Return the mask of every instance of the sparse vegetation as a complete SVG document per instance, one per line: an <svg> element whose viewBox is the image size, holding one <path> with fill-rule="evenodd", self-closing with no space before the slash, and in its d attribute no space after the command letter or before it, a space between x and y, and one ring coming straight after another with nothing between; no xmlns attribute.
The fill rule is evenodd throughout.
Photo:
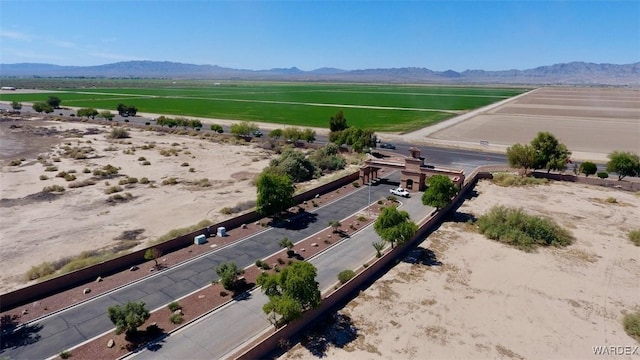
<svg viewBox="0 0 640 360"><path fill-rule="evenodd" d="M45 171L50 172L58 171L58 168L55 166L47 166L45 169Z"/></svg>
<svg viewBox="0 0 640 360"><path fill-rule="evenodd" d="M624 329L627 334L638 342L640 342L640 311L637 311L633 313L626 314L623 319L623 323Z"/></svg>
<svg viewBox="0 0 640 360"><path fill-rule="evenodd" d="M53 192L60 192L60 193L65 191L65 189L63 186L59 185L51 185L53 186L48 186L43 188L42 192L48 193Z"/></svg>
<svg viewBox="0 0 640 360"><path fill-rule="evenodd" d="M628 237L631 242L636 246L640 246L640 229L636 229L629 232Z"/></svg>
<svg viewBox="0 0 640 360"><path fill-rule="evenodd" d="M171 323L176 324L181 324L184 320L183 315L175 313L177 314L171 314L170 319Z"/></svg>
<svg viewBox="0 0 640 360"><path fill-rule="evenodd" d="M111 131L109 135L110 138L115 139L129 138L130 136L128 131L124 128L118 127L114 127Z"/></svg>
<svg viewBox="0 0 640 360"><path fill-rule="evenodd" d="M162 185L174 185L178 184L178 180L176 178L172 177L169 178L162 181Z"/></svg>
<svg viewBox="0 0 640 360"><path fill-rule="evenodd" d="M91 179L86 179L84 180L71 183L67 186L70 188L77 188L89 186L94 185L97 183L96 180L89 178Z"/></svg>
<svg viewBox="0 0 640 360"><path fill-rule="evenodd" d="M492 174L492 183L496 184L496 185L505 187L518 186L543 185L549 182L547 179L542 178L526 177L518 176L514 174L502 172Z"/></svg>
<svg viewBox="0 0 640 360"><path fill-rule="evenodd" d="M119 186L111 186L111 187L105 190L105 194L111 194L123 191L123 188Z"/></svg>
<svg viewBox="0 0 640 360"><path fill-rule="evenodd" d="M180 228L171 230L165 234L154 241L153 243L161 243L189 233L193 232L197 230L202 229L213 224L210 220L201 220L198 224L188 227L184 228Z"/></svg>
<svg viewBox="0 0 640 360"><path fill-rule="evenodd" d="M45 181L43 180L47 180L49 179L48 176L43 174L44 175L40 175L39 178L39 179Z"/></svg>
<svg viewBox="0 0 640 360"><path fill-rule="evenodd" d="M570 245L574 239L568 231L559 226L552 220L526 214L523 209L508 208L503 206L493 206L488 213L478 218L477 224L480 232L490 239L511 245L527 252L533 251L539 246L553 246L558 247Z"/></svg>
<svg viewBox="0 0 640 360"><path fill-rule="evenodd" d="M22 161L17 159L15 160L10 161L9 166L17 166L21 165Z"/></svg>

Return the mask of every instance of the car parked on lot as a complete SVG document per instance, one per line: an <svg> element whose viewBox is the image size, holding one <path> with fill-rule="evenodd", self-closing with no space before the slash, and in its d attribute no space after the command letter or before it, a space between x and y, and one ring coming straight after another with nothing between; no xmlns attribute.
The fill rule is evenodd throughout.
<svg viewBox="0 0 640 360"><path fill-rule="evenodd" d="M381 143L380 146L380 148L387 149L396 149L396 146L392 144L388 143Z"/></svg>
<svg viewBox="0 0 640 360"><path fill-rule="evenodd" d="M410 195L410 193L405 189L401 187L397 187L399 188L391 189L390 188L390 193L397 196L406 197L408 198Z"/></svg>

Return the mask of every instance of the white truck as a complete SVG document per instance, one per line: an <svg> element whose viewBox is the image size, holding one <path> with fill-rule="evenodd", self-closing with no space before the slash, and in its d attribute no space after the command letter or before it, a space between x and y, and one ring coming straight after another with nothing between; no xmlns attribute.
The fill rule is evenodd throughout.
<svg viewBox="0 0 640 360"><path fill-rule="evenodd" d="M408 198L410 195L410 193L405 189L401 187L397 187L399 188L391 189L390 188L390 193L397 196L406 197Z"/></svg>

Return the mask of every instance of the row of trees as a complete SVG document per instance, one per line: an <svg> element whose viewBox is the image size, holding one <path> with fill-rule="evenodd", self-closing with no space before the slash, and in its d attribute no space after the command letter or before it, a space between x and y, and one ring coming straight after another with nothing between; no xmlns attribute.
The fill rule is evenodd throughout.
<svg viewBox="0 0 640 360"><path fill-rule="evenodd" d="M351 146L355 152L362 152L375 147L377 142L377 137L373 131L369 129L362 129L348 126L347 120L341 110L330 118L329 126L330 130L329 141L338 145L344 145Z"/></svg>
<svg viewBox="0 0 640 360"><path fill-rule="evenodd" d="M119 115L122 116L136 116L138 110L135 106L131 105L126 105L120 102L117 106L116 110L117 110Z"/></svg>
<svg viewBox="0 0 640 360"><path fill-rule="evenodd" d="M566 170L567 164L571 163L570 157L571 153L564 144L560 143L556 137L548 132L539 132L530 144L515 144L507 149L506 155L510 166L524 169L524 175L529 174L529 170L546 169L549 173L551 170L560 171ZM640 176L640 157L636 154L629 152L619 151L615 151L608 155L609 161L606 166L607 171L618 174L618 180L622 180L625 176ZM597 173L597 167L595 163L587 161L581 164L576 170L587 176Z"/></svg>
<svg viewBox="0 0 640 360"><path fill-rule="evenodd" d="M181 126L186 129L188 127L195 129L199 129L203 127L202 121L195 119L189 119L181 117L176 118L172 118L161 116L156 119L156 124L162 127L166 126L170 128L175 128L173 127Z"/></svg>

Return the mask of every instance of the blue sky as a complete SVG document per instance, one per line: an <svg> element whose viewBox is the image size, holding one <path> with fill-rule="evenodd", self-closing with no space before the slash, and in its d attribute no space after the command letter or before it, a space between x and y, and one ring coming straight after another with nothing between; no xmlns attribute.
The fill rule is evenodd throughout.
<svg viewBox="0 0 640 360"><path fill-rule="evenodd" d="M525 69L571 61L623 64L640 62L640 1L480 1L205 1L45 0L0 0L0 63L49 63L61 65L96 65L129 60L152 60L214 65L253 70L295 66L305 70L333 67L349 70L370 68L421 67L439 71L477 69L492 70Z"/></svg>

